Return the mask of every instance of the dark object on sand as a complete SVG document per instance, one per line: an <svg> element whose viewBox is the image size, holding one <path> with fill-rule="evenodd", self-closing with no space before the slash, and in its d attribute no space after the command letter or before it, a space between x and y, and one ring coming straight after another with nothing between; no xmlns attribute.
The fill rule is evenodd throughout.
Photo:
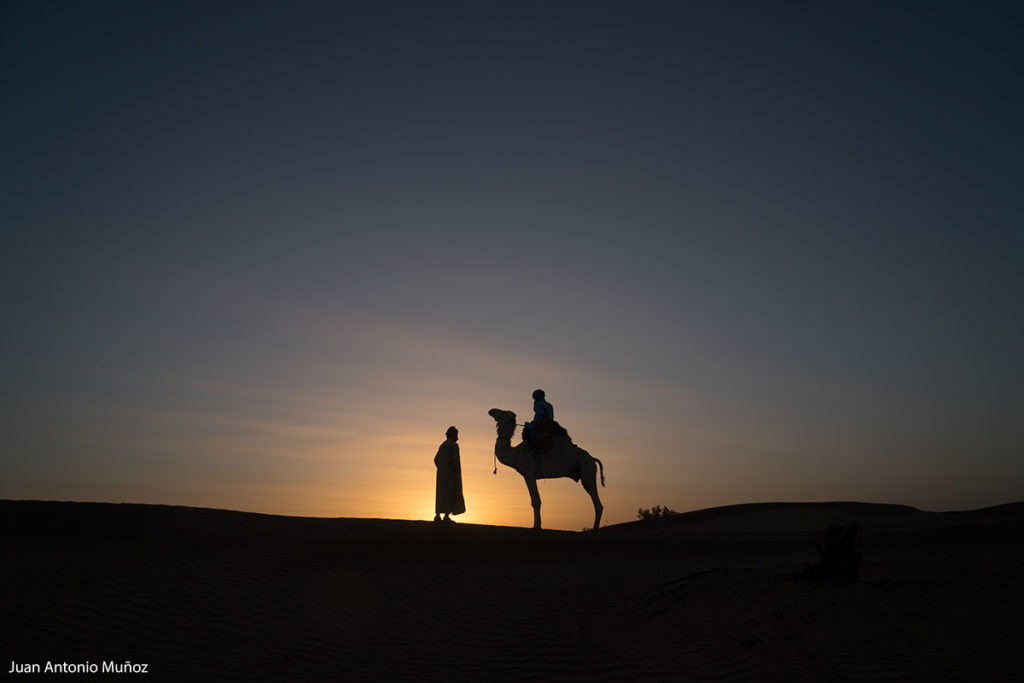
<svg viewBox="0 0 1024 683"><path fill-rule="evenodd" d="M814 579L826 578L857 581L863 554L858 550L862 527L858 521L850 525L829 526L825 531L823 545L815 544L820 557L819 562L804 564L804 577Z"/></svg>

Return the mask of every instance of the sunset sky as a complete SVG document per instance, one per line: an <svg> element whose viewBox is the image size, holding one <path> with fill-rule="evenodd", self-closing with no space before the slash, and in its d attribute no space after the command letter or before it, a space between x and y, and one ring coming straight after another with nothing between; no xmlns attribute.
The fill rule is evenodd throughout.
<svg viewBox="0 0 1024 683"><path fill-rule="evenodd" d="M606 523L631 521L639 508L665 504L679 511L744 502L842 500L901 503L938 511L1024 500L1024 12L1016 2L212 2L3 0L0 4L0 284L0 498L165 503L297 515L428 519L433 516L434 454L449 424L460 428L467 522L527 526L533 519L523 478L504 466L493 475L494 407L530 418L532 390L542 387L576 442L604 462ZM540 482L545 527L579 530L593 522L589 496L565 479Z"/></svg>

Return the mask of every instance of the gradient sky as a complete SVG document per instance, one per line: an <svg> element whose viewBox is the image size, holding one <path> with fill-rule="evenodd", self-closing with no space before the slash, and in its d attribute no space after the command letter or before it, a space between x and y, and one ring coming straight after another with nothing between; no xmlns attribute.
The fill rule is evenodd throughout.
<svg viewBox="0 0 1024 683"><path fill-rule="evenodd" d="M530 417L532 390L543 387L573 439L605 463L605 522L631 521L639 508L660 504L683 510L754 501L854 500L900 503L935 510L980 507L1024 499L1024 16L1018 3L957 2L67 2L0 2L0 269L4 307L0 332L0 497L182 504L299 515L428 519L433 515L434 454L449 424L460 427L468 522L528 526L533 519L523 479L505 466L493 476L494 406ZM588 496L570 480L541 481L545 527L581 530L593 520Z"/></svg>

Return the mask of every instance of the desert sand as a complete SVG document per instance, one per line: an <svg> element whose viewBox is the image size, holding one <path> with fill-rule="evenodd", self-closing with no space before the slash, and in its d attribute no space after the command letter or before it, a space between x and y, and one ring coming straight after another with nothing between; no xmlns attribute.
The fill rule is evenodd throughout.
<svg viewBox="0 0 1024 683"><path fill-rule="evenodd" d="M3 672L12 679L100 680L104 674L8 674L13 667L61 663L101 667L104 662L145 664L147 673L116 676L153 681L572 680L583 681L1017 681L1024 665L1024 503L961 513L930 513L906 507L852 503L763 503L698 511L665 519L616 525L585 533L395 520L294 518L218 510L146 505L0 501L6 559L3 563ZM862 523L863 566L857 582L800 577L827 524Z"/></svg>

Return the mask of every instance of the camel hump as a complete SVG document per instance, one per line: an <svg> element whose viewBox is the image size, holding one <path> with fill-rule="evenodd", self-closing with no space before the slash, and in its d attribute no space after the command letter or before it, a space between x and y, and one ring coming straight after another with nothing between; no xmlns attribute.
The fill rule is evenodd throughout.
<svg viewBox="0 0 1024 683"><path fill-rule="evenodd" d="M575 446L566 430L552 419L541 419L534 422L534 431L532 435L524 428L523 437L534 456L535 460L557 448L571 447Z"/></svg>
<svg viewBox="0 0 1024 683"><path fill-rule="evenodd" d="M538 437L563 437L571 441L568 431L557 422L552 419L543 418L535 421L535 429Z"/></svg>

